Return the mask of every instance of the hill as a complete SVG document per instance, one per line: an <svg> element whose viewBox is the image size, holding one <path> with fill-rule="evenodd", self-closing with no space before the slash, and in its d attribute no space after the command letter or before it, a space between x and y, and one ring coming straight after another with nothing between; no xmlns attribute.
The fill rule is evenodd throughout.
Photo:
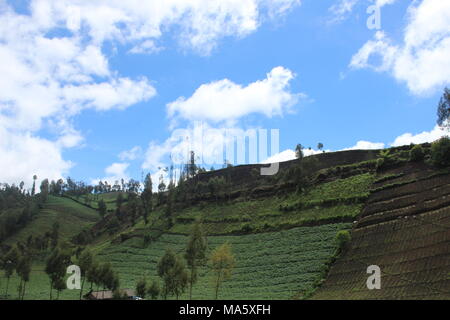
<svg viewBox="0 0 450 320"><path fill-rule="evenodd" d="M60 238L62 241L69 240L83 230L87 229L97 222L100 218L98 212L74 201L68 198L62 197L58 197L50 195L39 211L27 225L15 234L5 240L2 244L11 245L18 242L26 242L29 236L41 236L51 231L54 224L58 222Z"/></svg>
<svg viewBox="0 0 450 320"><path fill-rule="evenodd" d="M230 243L236 259L236 266L231 279L225 282L218 297L225 299L282 299L301 298L326 299L412 299L449 298L450 286L448 275L450 268L450 173L448 168L438 169L429 162L430 144L424 144L425 160L410 161L410 146L381 150L356 150L321 154L280 164L280 172L274 176L259 176L260 165L238 166L202 173L170 191L154 195L152 211L146 224L142 216L132 216L130 209L133 199L122 192L123 205L117 209L116 200L119 193L86 194L71 198L51 196L31 223L4 243L10 244L26 240L28 236L48 231L57 220L61 226L61 238L72 242L72 246L87 245L95 254L97 260L111 263L120 276L121 288L133 288L141 277L158 280L155 266L168 247L182 255L194 223L201 220L208 241L208 252L226 242ZM43 286L48 280L39 261L33 267L28 298L47 298L49 289ZM205 265L199 271L199 280L193 290L193 299L212 299L211 273ZM380 266L382 273L382 290L368 290L366 267L374 264ZM351 233L351 241L343 252L336 240L337 232L346 230ZM108 212L101 220L96 208L100 199L106 201ZM60 298L77 299L74 291L64 290Z"/></svg>
<svg viewBox="0 0 450 320"><path fill-rule="evenodd" d="M352 230L352 239L348 251L334 263L323 286L313 298L320 299L450 299L450 174L446 170L439 172L423 164L409 164L388 171L375 183L367 204L362 211L356 224ZM370 265L378 265L381 270L381 290L368 290L366 286L367 275L366 268Z"/></svg>

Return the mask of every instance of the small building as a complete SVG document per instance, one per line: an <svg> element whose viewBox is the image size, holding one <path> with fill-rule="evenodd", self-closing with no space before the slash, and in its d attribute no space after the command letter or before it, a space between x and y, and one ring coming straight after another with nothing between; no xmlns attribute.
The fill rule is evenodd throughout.
<svg viewBox="0 0 450 320"><path fill-rule="evenodd" d="M101 291L90 291L83 296L85 300L112 300L114 299L114 295L113 291L109 290L103 290ZM136 296L135 291L132 289L121 289L120 292L123 297L122 299L133 300L140 300L140 298Z"/></svg>

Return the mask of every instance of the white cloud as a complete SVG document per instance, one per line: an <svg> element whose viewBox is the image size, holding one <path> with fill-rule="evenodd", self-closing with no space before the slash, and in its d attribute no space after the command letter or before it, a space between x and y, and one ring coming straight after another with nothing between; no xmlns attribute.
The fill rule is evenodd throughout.
<svg viewBox="0 0 450 320"><path fill-rule="evenodd" d="M52 180L56 180L60 178L69 171L73 164L69 161L65 161L61 155L61 149L58 145L51 141L33 136L28 133L11 133L0 126L0 168L2 168L0 174L2 183L18 184L21 180L25 182L27 187L31 187L33 175L37 175L39 181L45 178Z"/></svg>
<svg viewBox="0 0 450 320"><path fill-rule="evenodd" d="M120 160L125 161L131 161L135 160L142 155L142 149L140 146L136 146L128 150L121 152L118 156Z"/></svg>
<svg viewBox="0 0 450 320"><path fill-rule="evenodd" d="M403 42L399 44L392 44L382 31L377 33L374 40L369 40L353 57L350 63L351 68L371 68L377 71L389 72L396 80L405 83L413 94L420 95L427 94L441 88L450 83L450 30L449 26L450 16L450 2L438 0L424 0L419 2L415 1L411 4L408 10L408 19L403 36ZM374 56L378 56L382 59L380 64L371 63L370 59Z"/></svg>
<svg viewBox="0 0 450 320"><path fill-rule="evenodd" d="M385 144L380 142L372 142L361 140L360 139L353 147L342 149L345 150L364 150L379 149L383 149L385 146Z"/></svg>
<svg viewBox="0 0 450 320"><path fill-rule="evenodd" d="M360 1L358 0L339 0L339 1L331 6L328 10L332 15L332 17L329 21L329 23L337 23L342 21L346 19L350 14L353 10L354 6Z"/></svg>
<svg viewBox="0 0 450 320"><path fill-rule="evenodd" d="M302 94L294 94L289 91L289 82L294 78L294 74L289 70L283 67L274 67L267 75L266 79L257 81L244 86L235 83L227 79L225 79L201 85L189 98L181 97L167 105L167 110L169 117L179 117L190 120L203 120L217 122L229 120L235 120L251 113L261 113L268 117L276 115L282 115L297 103Z"/></svg>
<svg viewBox="0 0 450 320"><path fill-rule="evenodd" d="M37 17L41 26L49 27L61 22L73 32L79 31L84 26L94 44L112 40L124 43L129 41L146 43L150 40L158 40L166 30L175 30L176 36L182 46L193 49L203 54L208 54L217 46L217 42L222 38L230 36L242 37L256 30L266 17L273 19L281 17L291 9L300 5L300 0L223 0L219 1L201 0L174 0L154 1L130 0L126 1L118 0L100 1L80 0L75 2L67 0L51 1L32 1L32 10ZM136 48L143 47L137 44Z"/></svg>
<svg viewBox="0 0 450 320"><path fill-rule="evenodd" d="M412 143L415 144L420 144L428 142L432 142L437 140L448 133L437 125L430 131L425 131L421 133L414 135L410 133L406 133L401 135L394 140L390 145L395 146L408 145Z"/></svg>
<svg viewBox="0 0 450 320"><path fill-rule="evenodd" d="M103 111L114 109L124 109L136 103L150 99L157 93L147 78L133 79L122 77L111 67L102 49L106 41L114 46L131 46L130 52L152 53L160 49L159 43L164 33L172 31L173 36L184 49L190 49L207 56L216 47L219 40L225 37L243 37L255 31L264 20L278 18L300 4L300 0L225 0L221 1L199 0L173 0L157 1L123 0L97 1L83 0L71 1L30 0L28 14L19 14L5 1L0 0L0 87L0 129L6 130L11 139L22 141L24 136L51 144L60 162L54 165L58 175L64 174L67 166L61 155L62 149L81 145L83 138L71 125L72 116L88 108ZM62 132L53 141L40 139L38 135L45 123L56 123L53 132ZM0 179L12 179L11 174L4 171L17 172L16 179L25 178L15 170L1 170ZM19 163L22 155L17 153L17 158L9 163ZM35 155L26 153L27 157Z"/></svg>
<svg viewBox="0 0 450 320"><path fill-rule="evenodd" d="M91 182L93 184L97 184L100 182L98 181L108 182L108 184L113 185L118 181L120 182L122 178L123 179L127 182L130 178L126 171L129 167L129 163L113 163L105 169L105 172L107 176L99 179L92 179Z"/></svg>
<svg viewBox="0 0 450 320"><path fill-rule="evenodd" d="M339 0L338 2L329 7L328 11L331 13L332 17L327 22L332 24L341 22L349 17L354 10L357 4L362 2L360 0ZM393 4L398 0L365 0L366 6L374 4L381 9L383 6Z"/></svg>
<svg viewBox="0 0 450 320"><path fill-rule="evenodd" d="M129 163L114 163L105 169L105 173L112 176L122 177L126 177L127 176L125 173L125 172L129 165Z"/></svg>
<svg viewBox="0 0 450 320"><path fill-rule="evenodd" d="M129 53L138 54L148 54L160 52L164 49L155 44L155 41L151 40L146 40L138 44L131 49L130 48Z"/></svg>
<svg viewBox="0 0 450 320"><path fill-rule="evenodd" d="M382 7L386 5L392 4L396 2L398 0L376 0L375 4L379 7L381 8Z"/></svg>
<svg viewBox="0 0 450 320"><path fill-rule="evenodd" d="M290 149L287 149L268 158L263 161L261 161L262 164L277 163L292 160L296 158L295 151Z"/></svg>

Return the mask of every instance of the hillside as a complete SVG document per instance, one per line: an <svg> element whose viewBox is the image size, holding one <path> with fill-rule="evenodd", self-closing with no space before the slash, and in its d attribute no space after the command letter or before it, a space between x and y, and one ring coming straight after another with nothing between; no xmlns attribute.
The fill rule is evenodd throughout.
<svg viewBox="0 0 450 320"><path fill-rule="evenodd" d="M450 299L450 175L448 171L438 172L423 164L409 164L383 173L383 179L373 185L373 191L359 217L358 222L352 229L352 239L348 251L334 263L325 282L314 298L319 299ZM367 275L366 268L370 265L378 265L381 269L381 290L367 290L366 285Z"/></svg>
<svg viewBox="0 0 450 320"><path fill-rule="evenodd" d="M35 217L22 229L14 235L5 240L4 244L10 245L20 241L25 243L29 236L41 236L52 230L52 226L57 222L59 226L59 232L61 240L69 240L80 232L90 227L100 219L98 212L74 201L68 198L63 197L49 196L48 199Z"/></svg>
<svg viewBox="0 0 450 320"><path fill-rule="evenodd" d="M154 196L152 212L146 225L142 217L132 218L127 211L130 200L124 192L125 209L116 207L117 192L85 195L70 198L50 196L38 215L23 229L4 243L24 242L30 235L36 236L50 230L55 221L59 223L61 239L67 241L82 237L99 262L110 262L119 275L122 288L133 288L141 277L157 280L156 265L168 247L182 256L195 221L201 221L208 240L208 253L223 243L229 242L236 259L236 265L231 279L224 282L219 297L223 299L293 299L303 298L324 299L447 299L450 291L450 174L448 169L439 169L423 161L413 162L409 160L411 146L381 150L357 150L321 154L305 158L301 163L297 160L281 163L279 174L271 177L263 177L256 173L260 165L232 167L200 174L187 185L176 187L173 195L166 193ZM48 298L48 279L41 260L34 264L27 296L31 299ZM199 279L193 290L193 299L212 299L211 271L205 266L199 269ZM380 265L382 272L382 290L366 290L366 267L373 264ZM337 233L343 230L351 231L351 240L344 252L338 257ZM220 192L213 192L207 186L209 180L224 177L225 184ZM107 204L107 214L102 219L96 209L100 198ZM61 299L77 299L77 293L64 289ZM428 155L431 146L426 143L423 147ZM175 199L169 208L169 197ZM19 283L15 275L11 282ZM72 243L73 249L81 243ZM187 298L186 292L181 298Z"/></svg>

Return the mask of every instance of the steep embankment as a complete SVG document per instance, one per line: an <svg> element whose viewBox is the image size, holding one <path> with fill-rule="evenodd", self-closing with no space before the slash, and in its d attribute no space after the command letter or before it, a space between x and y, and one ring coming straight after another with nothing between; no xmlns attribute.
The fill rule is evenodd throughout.
<svg viewBox="0 0 450 320"><path fill-rule="evenodd" d="M81 231L90 227L100 219L98 212L74 201L68 198L51 196L51 194L36 216L22 229L15 234L4 241L4 244L7 244L11 245L20 241L21 242L25 243L29 236L42 236L47 232L51 231L54 223L58 223L59 227L59 235L61 240L69 240Z"/></svg>
<svg viewBox="0 0 450 320"><path fill-rule="evenodd" d="M352 239L348 250L333 265L325 282L313 297L317 299L450 299L450 174L437 171L423 164L409 164L384 172L379 178L379 182L375 183L368 201L352 231ZM367 290L366 281L369 276L366 272L368 265L378 265L381 269L381 290Z"/></svg>
<svg viewBox="0 0 450 320"><path fill-rule="evenodd" d="M304 193L298 193L294 190L283 188L275 188L266 194L257 196L245 194L230 200L224 197L217 201L196 201L190 205L176 206L173 215L173 225L167 229L167 219L164 218L166 207L162 205L152 212L149 225L144 225L142 220L132 227L110 236L104 233L99 237L93 248L98 259L112 262L114 269L119 271L122 287L134 287L137 281L144 276L148 279L157 278L156 267L158 261L163 255L166 248L171 248L182 256L187 243L188 237L195 220L201 220L208 235L209 251L226 242L230 243L236 259L236 266L231 279L225 282L219 298L228 299L288 299L302 296L312 290L316 281L323 277L328 262L336 250L335 238L338 231L351 228L351 223L360 212L369 194L369 189L374 180L374 163L361 163L322 169L315 173L315 182ZM199 280L193 290L193 297L197 299L206 299L214 297L211 282L212 273L205 267L199 271Z"/></svg>

